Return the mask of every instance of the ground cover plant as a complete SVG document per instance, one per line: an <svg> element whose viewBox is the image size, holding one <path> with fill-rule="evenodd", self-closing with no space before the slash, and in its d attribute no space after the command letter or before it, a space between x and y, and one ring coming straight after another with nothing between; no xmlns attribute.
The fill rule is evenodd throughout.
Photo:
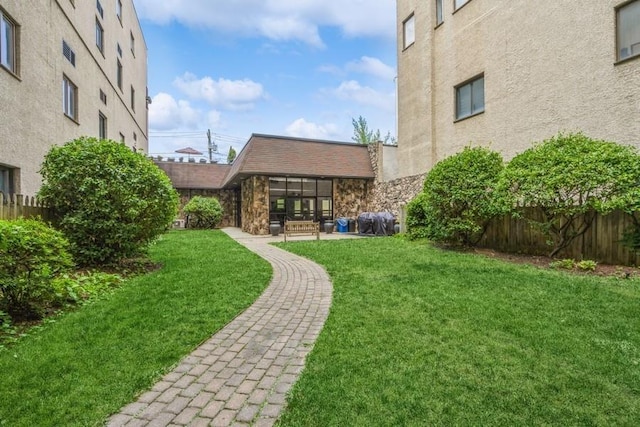
<svg viewBox="0 0 640 427"><path fill-rule="evenodd" d="M161 269L147 275L130 278L116 291L75 311L49 321L36 332L0 352L0 425L15 426L81 426L102 425L108 416L133 400L136 395L149 387L185 355L254 301L267 285L271 275L270 265L218 231L187 230L167 234L149 250L152 259L163 264Z"/></svg>
<svg viewBox="0 0 640 427"><path fill-rule="evenodd" d="M334 283L334 298L329 318L288 401L288 408L279 422L280 426L519 425L639 425L640 413L640 280L577 276L570 273L511 264L477 255L438 250L423 241L411 242L396 238L313 242L295 242L282 245L288 250L310 258L326 267Z"/></svg>

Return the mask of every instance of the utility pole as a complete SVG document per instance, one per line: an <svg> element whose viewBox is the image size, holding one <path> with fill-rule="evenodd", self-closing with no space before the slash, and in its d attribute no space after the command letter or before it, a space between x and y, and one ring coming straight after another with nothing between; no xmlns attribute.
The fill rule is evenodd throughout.
<svg viewBox="0 0 640 427"><path fill-rule="evenodd" d="M214 153L218 154L217 153L217 145L212 140L212 135L210 129L208 129L207 132L208 143L208 147L209 159L210 163L217 163L217 160L214 161L213 156Z"/></svg>

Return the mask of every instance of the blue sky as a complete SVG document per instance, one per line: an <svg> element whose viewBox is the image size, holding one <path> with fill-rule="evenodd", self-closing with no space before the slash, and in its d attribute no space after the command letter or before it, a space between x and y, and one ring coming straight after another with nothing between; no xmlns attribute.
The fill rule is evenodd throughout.
<svg viewBox="0 0 640 427"><path fill-rule="evenodd" d="M148 49L148 85L152 103L149 109L150 131L149 153L167 155L187 146L206 152L207 145L206 130L211 129L220 154L217 160L225 160L230 146L239 151L252 133L260 133L309 138L351 141L353 130L351 119L363 115L371 128L395 135L395 82L396 70L395 1L391 0L235 0L134 0Z"/></svg>

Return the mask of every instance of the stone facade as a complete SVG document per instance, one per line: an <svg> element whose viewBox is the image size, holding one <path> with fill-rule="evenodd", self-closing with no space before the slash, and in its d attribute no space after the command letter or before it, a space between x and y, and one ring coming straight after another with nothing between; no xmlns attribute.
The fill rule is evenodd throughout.
<svg viewBox="0 0 640 427"><path fill-rule="evenodd" d="M369 196L371 188L371 181L363 179L333 179L333 186L334 218L346 217L355 219L361 213L369 210Z"/></svg>
<svg viewBox="0 0 640 427"><path fill-rule="evenodd" d="M183 208L193 196L214 197L219 201L223 210L223 216L218 226L221 228L226 227L235 226L236 222L236 205L235 192L232 190L218 190L196 189L177 189L180 198L179 213L178 217L181 219L185 219Z"/></svg>
<svg viewBox="0 0 640 427"><path fill-rule="evenodd" d="M426 173L389 180L384 180L383 170L387 165L387 161L388 157L384 157L384 152L395 148L378 143L369 145L369 152L376 179L371 188L369 196L369 210L375 212L390 212L396 217L399 223L404 223L404 209L405 205L419 194L422 190ZM396 159L392 157L392 162Z"/></svg>
<svg viewBox="0 0 640 427"><path fill-rule="evenodd" d="M242 220L242 230L248 233L256 235L265 235L269 233L269 181L268 177L262 176L254 176L244 180L242 183L241 198L242 196L242 212L241 216Z"/></svg>

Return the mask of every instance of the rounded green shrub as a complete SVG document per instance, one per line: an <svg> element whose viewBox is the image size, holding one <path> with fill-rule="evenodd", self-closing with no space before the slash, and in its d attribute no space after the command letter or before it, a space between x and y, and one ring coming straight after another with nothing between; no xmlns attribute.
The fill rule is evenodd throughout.
<svg viewBox="0 0 640 427"><path fill-rule="evenodd" d="M42 314L42 305L53 297L53 281L57 276L66 272L73 266L72 258L68 251L69 243L61 233L39 220L31 219L19 219L11 221L0 220L0 311L5 311L14 318L39 318Z"/></svg>
<svg viewBox="0 0 640 427"><path fill-rule="evenodd" d="M412 240L427 238L428 236L427 221L428 215L427 211L428 207L426 203L426 194L423 191L407 204L407 216L406 221L407 231L406 233L408 238Z"/></svg>
<svg viewBox="0 0 640 427"><path fill-rule="evenodd" d="M503 168L503 160L499 153L480 147L466 147L463 151L447 158L436 164L425 178L423 203L424 221L424 231L429 239L438 242L458 245L473 246L481 239L490 220L508 209L503 200L495 191L499 176Z"/></svg>
<svg viewBox="0 0 640 427"><path fill-rule="evenodd" d="M518 207L517 214L528 218L530 224L547 235L551 247L550 256L555 256L590 228L597 213L606 214L617 208L629 212L640 207L638 186L640 182L640 158L633 147L590 138L581 133L569 134L562 133L536 145L513 158L505 168L501 177L499 188ZM537 208L542 214L536 214L531 208Z"/></svg>
<svg viewBox="0 0 640 427"><path fill-rule="evenodd" d="M42 166L43 186L38 194L39 198L51 208L59 222L59 226L71 243L71 250L80 265L100 265L109 264L138 254L155 238L166 230L177 214L178 196L166 174L142 154L134 152L123 144L112 141L81 137L62 146L53 147L46 156Z"/></svg>
<svg viewBox="0 0 640 427"><path fill-rule="evenodd" d="M223 211L222 207L217 198L209 197L195 196L184 206L183 211L187 218L188 227L200 229L212 229L216 227L222 218Z"/></svg>

